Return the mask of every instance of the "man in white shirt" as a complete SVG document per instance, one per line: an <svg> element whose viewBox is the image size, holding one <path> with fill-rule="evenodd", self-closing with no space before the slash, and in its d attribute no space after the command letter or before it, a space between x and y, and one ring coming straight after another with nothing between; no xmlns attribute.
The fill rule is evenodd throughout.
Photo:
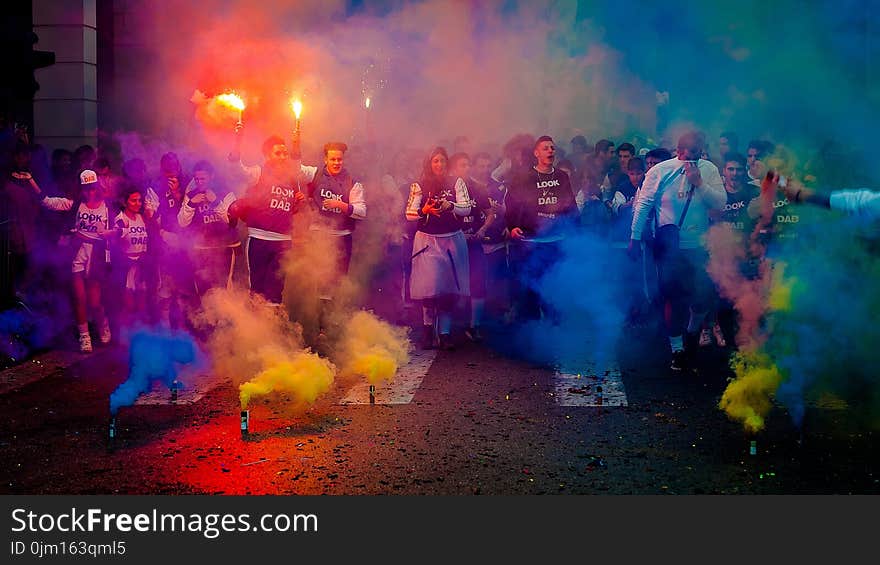
<svg viewBox="0 0 880 565"><path fill-rule="evenodd" d="M634 206L630 250L634 254L641 255L642 236L649 231L648 223L654 210L657 221L657 240L662 241L661 232L678 231L678 246L658 257L661 295L668 301L667 329L673 354L672 370L692 369L702 323L709 309L713 295L713 284L706 272L708 255L703 239L708 230L710 212L721 210L726 203L726 193L717 167L709 161L699 158L706 143L703 134L694 131L683 134L678 141L678 158L658 163L648 171Z"/></svg>

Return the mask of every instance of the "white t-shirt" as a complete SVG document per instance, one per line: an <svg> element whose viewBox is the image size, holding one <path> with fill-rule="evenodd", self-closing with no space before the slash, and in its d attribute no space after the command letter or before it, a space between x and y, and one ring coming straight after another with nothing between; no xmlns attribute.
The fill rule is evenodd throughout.
<svg viewBox="0 0 880 565"><path fill-rule="evenodd" d="M114 224L118 227L122 227L123 231L120 240L120 247L121 251L131 258L136 258L143 254L147 251L147 235L145 222L142 214L136 214L136 218L132 219L125 214L125 212L121 212L114 218Z"/></svg>

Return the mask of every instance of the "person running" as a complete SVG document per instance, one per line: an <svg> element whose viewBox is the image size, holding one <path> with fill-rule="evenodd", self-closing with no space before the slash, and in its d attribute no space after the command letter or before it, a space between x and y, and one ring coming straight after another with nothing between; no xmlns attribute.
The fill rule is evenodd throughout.
<svg viewBox="0 0 880 565"><path fill-rule="evenodd" d="M89 168L79 173L81 196L75 199L43 196L42 205L48 209L56 211L70 211L73 215L71 221L78 245L71 264L75 316L79 338L80 352L87 353L93 351L89 325L89 309L92 315L91 319L97 323L101 344L108 344L112 338L110 326L102 301L102 296L108 273L110 256L108 246L108 239L119 235L119 230L110 228L109 218L111 207L102 199L97 174ZM40 189L34 185L34 190L40 195Z"/></svg>

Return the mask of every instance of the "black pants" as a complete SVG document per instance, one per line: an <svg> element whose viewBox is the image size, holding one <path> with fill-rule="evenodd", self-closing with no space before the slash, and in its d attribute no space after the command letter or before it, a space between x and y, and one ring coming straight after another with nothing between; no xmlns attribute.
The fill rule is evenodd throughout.
<svg viewBox="0 0 880 565"><path fill-rule="evenodd" d="M236 247L218 247L219 248L196 249L194 255L194 272L196 290L201 297L209 290L213 288L226 288L232 277Z"/></svg>
<svg viewBox="0 0 880 565"><path fill-rule="evenodd" d="M660 293L669 303L669 314L667 318L667 328L670 336L683 335L689 319L689 309L698 312L708 312L712 304L714 293L714 285L707 273L708 253L703 248L683 249L665 255L659 265Z"/></svg>
<svg viewBox="0 0 880 565"><path fill-rule="evenodd" d="M538 320L543 316L553 321L558 321L560 314L546 301L541 296L539 285L541 277L552 269L553 265L559 260L561 253L559 242L542 243L524 242L517 242L511 246L510 252L511 266L514 276L513 298L518 318L525 320Z"/></svg>
<svg viewBox="0 0 880 565"><path fill-rule="evenodd" d="M247 243L247 256L251 291L261 295L270 302L281 303L284 285L284 275L281 268L283 256L292 246L291 241L279 241L265 240L249 237Z"/></svg>

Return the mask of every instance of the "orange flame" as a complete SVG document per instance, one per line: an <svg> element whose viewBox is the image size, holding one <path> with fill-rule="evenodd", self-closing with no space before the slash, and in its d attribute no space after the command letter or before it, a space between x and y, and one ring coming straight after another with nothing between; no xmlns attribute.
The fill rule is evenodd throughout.
<svg viewBox="0 0 880 565"><path fill-rule="evenodd" d="M234 93L226 93L219 95L215 98L219 103L223 105L237 110L240 112L244 110L246 106L245 103L241 97Z"/></svg>
<svg viewBox="0 0 880 565"><path fill-rule="evenodd" d="M302 109L302 104L299 99L295 99L291 101L291 106L294 113L296 119L299 120L301 115Z"/></svg>

